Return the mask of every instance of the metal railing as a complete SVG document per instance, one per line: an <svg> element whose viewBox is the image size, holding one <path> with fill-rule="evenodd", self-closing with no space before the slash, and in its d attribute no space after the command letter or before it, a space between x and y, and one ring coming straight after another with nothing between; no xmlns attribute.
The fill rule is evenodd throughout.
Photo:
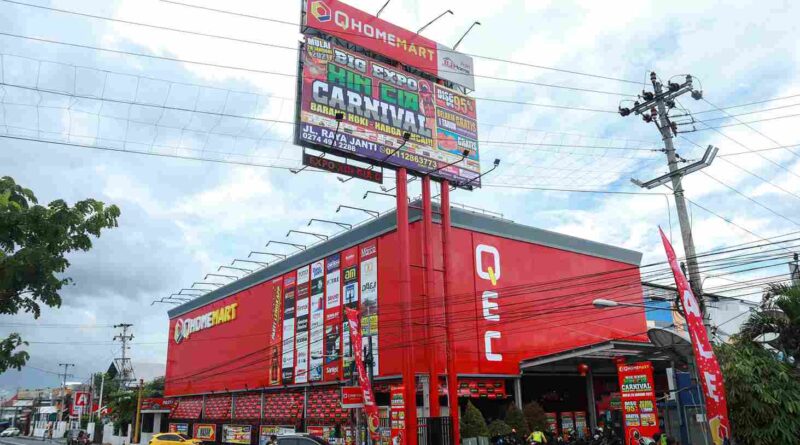
<svg viewBox="0 0 800 445"><path fill-rule="evenodd" d="M452 426L451 419L448 415L441 417L418 417L418 445L453 445Z"/></svg>

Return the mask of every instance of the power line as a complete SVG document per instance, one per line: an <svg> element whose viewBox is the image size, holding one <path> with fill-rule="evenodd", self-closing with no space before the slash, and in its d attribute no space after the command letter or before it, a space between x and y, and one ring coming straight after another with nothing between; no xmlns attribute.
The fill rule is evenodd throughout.
<svg viewBox="0 0 800 445"><path fill-rule="evenodd" d="M757 200L747 195L733 187L716 178L705 171L701 171L702 174L716 182L757 205L762 208L768 211L774 215L779 217L795 225L800 226L800 223L793 220L763 204Z"/></svg>

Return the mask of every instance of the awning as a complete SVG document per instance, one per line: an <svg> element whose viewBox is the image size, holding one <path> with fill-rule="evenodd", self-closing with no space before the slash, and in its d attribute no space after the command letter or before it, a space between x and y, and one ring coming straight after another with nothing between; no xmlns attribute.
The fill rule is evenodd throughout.
<svg viewBox="0 0 800 445"><path fill-rule="evenodd" d="M294 425L298 423L302 417L303 407L303 394L298 392L291 392L289 393L265 393L264 398L264 410L263 419L272 423L279 425Z"/></svg>
<svg viewBox="0 0 800 445"><path fill-rule="evenodd" d="M236 419L261 419L261 397L260 393L249 393L247 394L239 394L235 395L234 402L233 417Z"/></svg>
<svg viewBox="0 0 800 445"><path fill-rule="evenodd" d="M206 397L204 411L202 415L203 419L216 420L229 420L231 416L232 399L230 394L226 394L224 395L212 395Z"/></svg>
<svg viewBox="0 0 800 445"><path fill-rule="evenodd" d="M524 361L519 364L521 373L548 372L555 372L562 373L577 372L576 367L578 363L589 362L598 366L591 366L595 371L616 372L616 368L613 364L613 358L623 357L628 361L640 361L644 360L659 361L668 361L669 357L659 348L648 342L639 342L612 340L604 342L547 355Z"/></svg>
<svg viewBox="0 0 800 445"><path fill-rule="evenodd" d="M333 425L337 423L342 423L347 422L349 410L341 407L341 393L339 387L333 388L315 389L308 392L307 414L308 420L313 420L316 425Z"/></svg>
<svg viewBox="0 0 800 445"><path fill-rule="evenodd" d="M189 398L182 398L177 401L172 410L170 416L175 419L199 419L203 406L203 401L202 397L193 397Z"/></svg>

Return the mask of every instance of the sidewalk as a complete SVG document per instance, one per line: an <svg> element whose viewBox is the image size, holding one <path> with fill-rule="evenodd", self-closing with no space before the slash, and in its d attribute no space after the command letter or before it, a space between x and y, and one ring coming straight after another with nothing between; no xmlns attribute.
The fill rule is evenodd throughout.
<svg viewBox="0 0 800 445"><path fill-rule="evenodd" d="M19 445L19 442L15 442L18 440L23 441L27 443L29 442L33 445L33 443L41 443L57 445L63 445L67 443L67 438L61 438L45 439L41 437L27 436L15 436L13 437L0 437L0 443L7 445Z"/></svg>

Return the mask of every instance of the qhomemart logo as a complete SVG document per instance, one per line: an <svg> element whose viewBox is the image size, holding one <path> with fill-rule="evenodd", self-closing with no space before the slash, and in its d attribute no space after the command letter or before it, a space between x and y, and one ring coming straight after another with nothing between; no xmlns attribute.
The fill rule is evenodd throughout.
<svg viewBox="0 0 800 445"><path fill-rule="evenodd" d="M237 315L237 310L238 303L234 303L193 318L177 319L174 330L174 339L175 343L180 343L188 339L193 333L235 320Z"/></svg>
<svg viewBox="0 0 800 445"><path fill-rule="evenodd" d="M313 1L310 6L310 12L318 21L323 22L327 22L331 20L331 9L322 1Z"/></svg>

